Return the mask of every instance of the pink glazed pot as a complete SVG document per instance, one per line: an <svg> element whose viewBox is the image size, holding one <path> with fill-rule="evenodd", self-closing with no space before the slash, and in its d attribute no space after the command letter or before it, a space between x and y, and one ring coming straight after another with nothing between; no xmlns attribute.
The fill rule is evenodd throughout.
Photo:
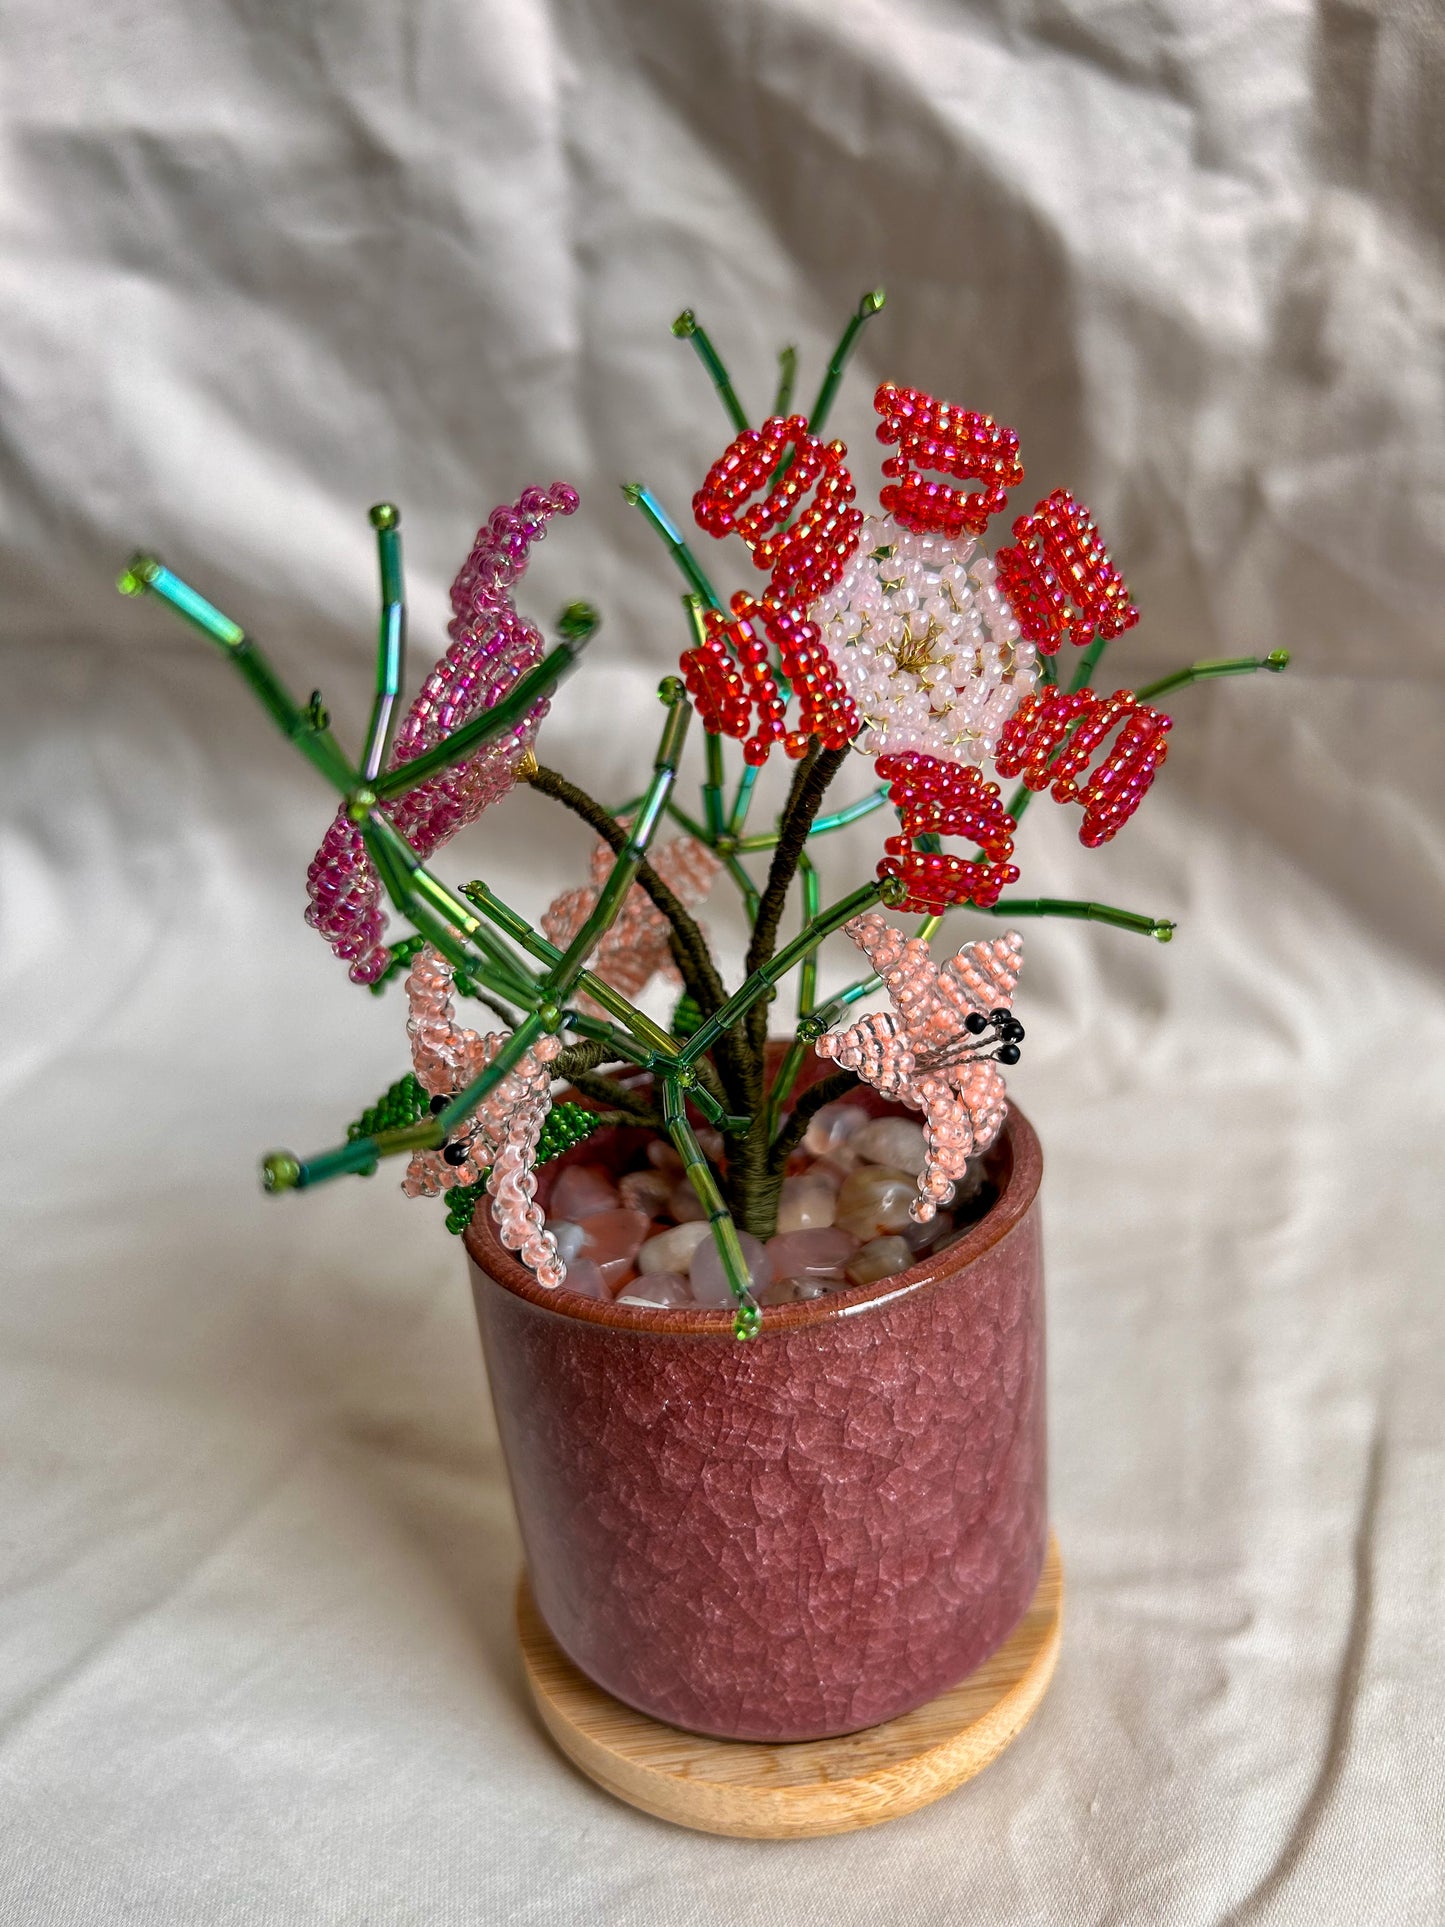
<svg viewBox="0 0 1445 1927"><path fill-rule="evenodd" d="M726 1310L645 1310L543 1288L497 1241L488 1212L466 1234L482 1342L536 1604L560 1648L606 1692L657 1719L704 1735L772 1743L836 1737L905 1714L962 1680L1005 1640L1026 1611L1041 1572L1047 1533L1043 1298L1038 1195L1042 1166L1036 1133L1016 1109L988 1158L997 1201L958 1243L902 1275L767 1312L757 1340L735 1341ZM542 1172L542 1196L568 1160L609 1161L603 1133ZM894 1114L869 1091L857 1097L874 1114ZM627 1131L609 1149L619 1159L639 1134Z"/></svg>

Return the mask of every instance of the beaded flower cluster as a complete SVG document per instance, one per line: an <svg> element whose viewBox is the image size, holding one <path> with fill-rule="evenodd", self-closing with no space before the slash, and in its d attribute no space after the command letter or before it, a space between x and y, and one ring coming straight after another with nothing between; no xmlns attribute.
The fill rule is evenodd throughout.
<svg viewBox="0 0 1445 1927"><path fill-rule="evenodd" d="M1138 707L1129 713L1114 752L1082 783L1077 780L1095 746L1123 716L1128 702L1081 692L1061 702L1050 677L1040 692L1040 657L1116 637L1139 619L1090 515L1067 490L1056 490L1013 524L1014 541L991 559L977 541L1024 475L1016 432L919 390L883 383L873 399L886 456L879 517L858 511L844 444L810 434L805 418L777 416L740 432L711 468L692 505L698 526L715 537L737 534L770 580L760 601L743 594L703 614L699 640L681 658L685 681L709 731L744 740L747 761L760 765L776 741L797 758L811 741L876 757L901 819L901 835L889 839L878 875L900 877L909 889L908 906L935 911L969 900L988 907L1018 874L1011 863L1013 823L980 771L986 763L1084 807L1083 841L1106 841L1133 812L1164 757L1168 719ZM978 847L971 859L938 850L939 834L970 836ZM797 727L787 727L786 690L798 697Z"/></svg>

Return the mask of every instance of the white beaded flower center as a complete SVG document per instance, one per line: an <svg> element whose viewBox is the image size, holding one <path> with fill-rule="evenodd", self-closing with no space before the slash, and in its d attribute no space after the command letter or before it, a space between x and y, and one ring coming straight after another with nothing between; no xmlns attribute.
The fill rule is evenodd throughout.
<svg viewBox="0 0 1445 1927"><path fill-rule="evenodd" d="M845 687L866 725L857 746L870 756L914 751L978 766L995 753L1003 725L1037 680L1037 649L1022 638L1017 620L994 581L994 564L971 536L955 540L908 531L886 516L865 520L858 550L841 580L810 611Z"/></svg>

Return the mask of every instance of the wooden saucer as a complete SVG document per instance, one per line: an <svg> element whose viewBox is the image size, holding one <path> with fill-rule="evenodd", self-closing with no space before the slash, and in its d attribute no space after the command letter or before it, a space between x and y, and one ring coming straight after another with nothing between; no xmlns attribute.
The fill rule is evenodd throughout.
<svg viewBox="0 0 1445 1927"><path fill-rule="evenodd" d="M1057 1541L1051 1535L1040 1582L1026 1615L1009 1639L962 1683L912 1713L871 1729L832 1740L782 1744L725 1741L687 1734L626 1706L589 1681L558 1648L536 1608L524 1573L517 1596L518 1637L531 1696L548 1731L565 1755L599 1786L643 1811L694 1830L746 1838L785 1839L852 1831L909 1813L953 1790L981 1771L1017 1737L1039 1704L1052 1677L1061 1637L1063 1578Z"/></svg>

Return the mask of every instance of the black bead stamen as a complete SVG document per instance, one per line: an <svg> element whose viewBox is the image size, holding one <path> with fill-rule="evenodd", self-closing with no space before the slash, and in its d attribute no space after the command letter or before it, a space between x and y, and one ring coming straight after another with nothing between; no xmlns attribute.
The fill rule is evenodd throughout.
<svg viewBox="0 0 1445 1927"><path fill-rule="evenodd" d="M451 1100L446 1094L438 1094L431 1097L429 1106L430 1112L434 1115L439 1114Z"/></svg>
<svg viewBox="0 0 1445 1927"><path fill-rule="evenodd" d="M442 1155L444 1161L453 1166L459 1166L467 1160L470 1148L466 1140L455 1140L443 1146Z"/></svg>

